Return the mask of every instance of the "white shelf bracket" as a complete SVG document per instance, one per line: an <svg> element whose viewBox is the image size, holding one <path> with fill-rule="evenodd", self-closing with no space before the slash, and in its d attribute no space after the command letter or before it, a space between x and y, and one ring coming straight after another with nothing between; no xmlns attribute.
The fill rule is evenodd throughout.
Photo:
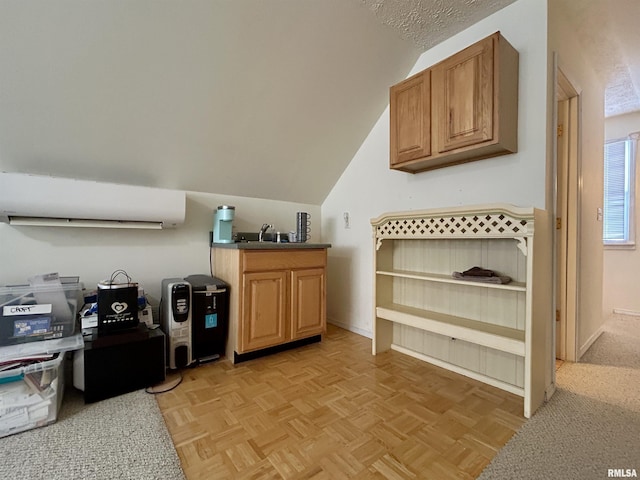
<svg viewBox="0 0 640 480"><path fill-rule="evenodd" d="M528 252L527 245L527 239L524 237L517 237L514 239L518 242L517 246L526 258Z"/></svg>
<svg viewBox="0 0 640 480"><path fill-rule="evenodd" d="M381 248L383 239L382 237L378 237L376 241L376 251L377 251Z"/></svg>

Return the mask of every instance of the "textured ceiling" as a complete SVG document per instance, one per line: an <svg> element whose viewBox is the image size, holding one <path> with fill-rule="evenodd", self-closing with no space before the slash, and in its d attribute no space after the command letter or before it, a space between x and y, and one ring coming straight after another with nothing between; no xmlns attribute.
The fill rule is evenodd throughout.
<svg viewBox="0 0 640 480"><path fill-rule="evenodd" d="M605 95L605 113L606 117L628 113L640 110L640 24L640 0L632 0L559 0L566 12L568 21L573 25L578 39L592 63L597 74L606 86Z"/></svg>
<svg viewBox="0 0 640 480"><path fill-rule="evenodd" d="M486 17L514 2L516 0L360 0L372 10L381 22L397 29L405 39L411 40L424 51L429 49Z"/></svg>
<svg viewBox="0 0 640 480"><path fill-rule="evenodd" d="M595 71L605 86L605 113L606 117L640 111L640 29L638 23L640 19L640 0L551 0L558 2L562 7ZM513 0L361 0L377 17L381 22L397 29L404 38L413 42L424 51L472 25L483 18L512 3Z"/></svg>

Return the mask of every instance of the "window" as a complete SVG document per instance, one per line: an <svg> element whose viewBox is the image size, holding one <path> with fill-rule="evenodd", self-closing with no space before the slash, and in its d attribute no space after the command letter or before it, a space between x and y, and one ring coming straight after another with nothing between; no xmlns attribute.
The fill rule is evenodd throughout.
<svg viewBox="0 0 640 480"><path fill-rule="evenodd" d="M620 245L631 246L635 244L635 236L633 220L635 164L634 157L634 141L629 139L606 142L604 150L604 215L603 238L604 244L608 246Z"/></svg>

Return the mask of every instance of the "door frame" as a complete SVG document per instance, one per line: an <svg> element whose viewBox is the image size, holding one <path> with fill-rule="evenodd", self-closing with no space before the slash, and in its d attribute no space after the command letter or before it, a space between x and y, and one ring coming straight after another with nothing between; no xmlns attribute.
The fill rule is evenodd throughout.
<svg viewBox="0 0 640 480"><path fill-rule="evenodd" d="M554 113L553 117L554 139L553 151L554 161L554 213L556 218L560 218L561 227L554 236L554 312L559 311L559 321L554 321L552 348L555 357L564 360L574 362L578 360L577 342L579 325L580 267L580 246L577 235L580 230L581 202L582 195L580 138L581 128L581 91L558 64L556 56L554 72L555 80ZM561 137L557 134L559 121L563 117L558 104L563 101L567 104L565 123ZM558 154L560 148L566 153L566 166ZM557 341L559 345L559 352L556 352ZM560 249L564 254L558 255ZM563 207L564 213L558 210Z"/></svg>

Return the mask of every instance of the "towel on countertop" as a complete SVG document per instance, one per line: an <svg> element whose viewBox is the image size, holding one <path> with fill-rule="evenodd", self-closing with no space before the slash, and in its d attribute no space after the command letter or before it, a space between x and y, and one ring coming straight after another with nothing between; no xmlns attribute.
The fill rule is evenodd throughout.
<svg viewBox="0 0 640 480"><path fill-rule="evenodd" d="M457 279L484 283L501 284L507 284L511 282L511 277L496 274L494 271L475 266L463 272L453 272L452 276Z"/></svg>

